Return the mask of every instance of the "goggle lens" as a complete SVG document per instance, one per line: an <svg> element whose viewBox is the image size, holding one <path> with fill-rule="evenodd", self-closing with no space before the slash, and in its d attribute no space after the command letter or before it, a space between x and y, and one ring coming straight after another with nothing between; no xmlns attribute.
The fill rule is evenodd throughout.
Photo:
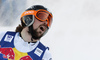
<svg viewBox="0 0 100 60"><path fill-rule="evenodd" d="M28 16L23 16L22 21L23 19L23 22L27 25L25 26L30 26L33 21L33 19L32 15L26 15Z"/></svg>
<svg viewBox="0 0 100 60"><path fill-rule="evenodd" d="M36 18L41 21L47 21L47 24L49 28L51 25L52 19L52 15L47 11L43 11L41 10L36 13Z"/></svg>
<svg viewBox="0 0 100 60"><path fill-rule="evenodd" d="M42 21L47 19L49 15L50 14L44 11L38 11L36 15L39 20L43 20Z"/></svg>

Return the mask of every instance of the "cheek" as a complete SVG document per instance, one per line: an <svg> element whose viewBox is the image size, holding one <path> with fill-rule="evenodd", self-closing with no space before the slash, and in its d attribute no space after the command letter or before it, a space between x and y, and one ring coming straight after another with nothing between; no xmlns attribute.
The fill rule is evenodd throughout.
<svg viewBox="0 0 100 60"><path fill-rule="evenodd" d="M39 27L40 23L40 21L36 20L35 20L33 24L34 29L37 29Z"/></svg>
<svg viewBox="0 0 100 60"><path fill-rule="evenodd" d="M34 29L37 29L39 25L37 24L39 23L34 23L33 26Z"/></svg>

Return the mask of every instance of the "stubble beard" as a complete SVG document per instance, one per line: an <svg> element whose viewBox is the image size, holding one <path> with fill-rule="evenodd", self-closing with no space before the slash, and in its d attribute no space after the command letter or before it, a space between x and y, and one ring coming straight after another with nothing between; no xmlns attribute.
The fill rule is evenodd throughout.
<svg viewBox="0 0 100 60"><path fill-rule="evenodd" d="M36 39L40 39L43 35L42 32L38 32L38 30L37 32L38 28L36 29L35 30L33 26L33 33L31 34L33 34L32 38L38 40ZM29 33L31 33L30 31Z"/></svg>

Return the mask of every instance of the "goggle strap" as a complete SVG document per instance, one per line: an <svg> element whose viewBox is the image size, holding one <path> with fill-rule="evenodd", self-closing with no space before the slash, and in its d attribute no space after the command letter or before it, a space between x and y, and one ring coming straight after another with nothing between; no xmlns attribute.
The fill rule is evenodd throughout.
<svg viewBox="0 0 100 60"><path fill-rule="evenodd" d="M36 13L36 11L34 10L28 10L30 11L26 11L22 13L21 17L28 15L35 15Z"/></svg>

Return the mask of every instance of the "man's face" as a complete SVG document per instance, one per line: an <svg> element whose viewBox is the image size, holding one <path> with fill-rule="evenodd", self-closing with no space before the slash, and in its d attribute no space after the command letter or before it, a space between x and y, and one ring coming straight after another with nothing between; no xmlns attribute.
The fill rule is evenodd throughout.
<svg viewBox="0 0 100 60"><path fill-rule="evenodd" d="M34 20L33 27L33 34L36 39L40 39L47 30L47 21L39 21L39 20L35 18Z"/></svg>

